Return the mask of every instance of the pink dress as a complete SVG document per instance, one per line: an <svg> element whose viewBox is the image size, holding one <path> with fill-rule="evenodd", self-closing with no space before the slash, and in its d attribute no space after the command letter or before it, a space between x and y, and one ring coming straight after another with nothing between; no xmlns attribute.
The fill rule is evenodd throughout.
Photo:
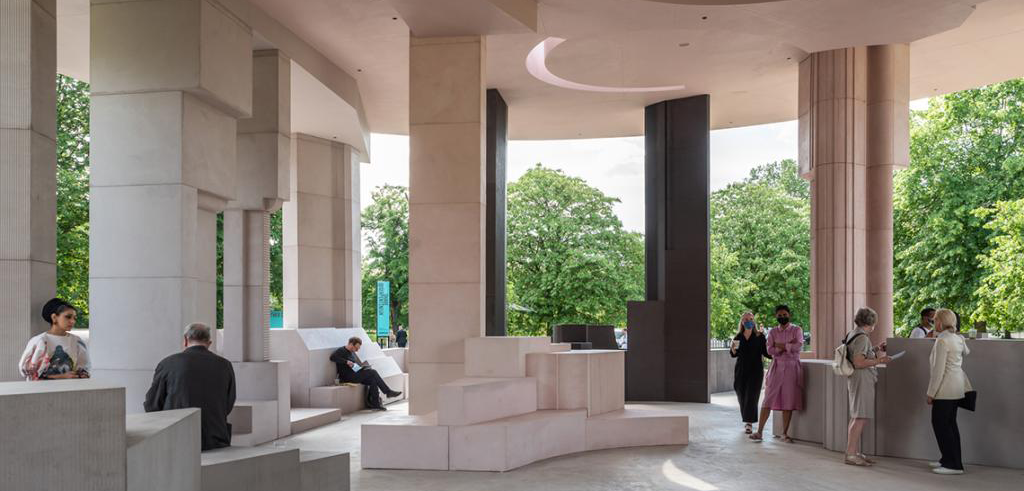
<svg viewBox="0 0 1024 491"><path fill-rule="evenodd" d="M786 327L775 327L770 330L766 340L768 353L774 358L767 373L765 381L765 394L762 406L775 410L799 410L803 409L802 396L803 380L802 367L798 357L804 342L802 329L794 324L790 324ZM785 343L785 349L778 349L774 343Z"/></svg>

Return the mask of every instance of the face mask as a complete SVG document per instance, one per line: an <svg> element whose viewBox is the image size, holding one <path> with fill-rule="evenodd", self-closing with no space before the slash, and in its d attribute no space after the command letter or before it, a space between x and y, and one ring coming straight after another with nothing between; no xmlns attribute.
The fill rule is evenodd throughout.
<svg viewBox="0 0 1024 491"><path fill-rule="evenodd" d="M934 326L934 320L932 319L928 319L927 321L928 325L933 326Z"/></svg>
<svg viewBox="0 0 1024 491"><path fill-rule="evenodd" d="M754 327L754 323L751 321L746 321L745 323L744 321L743 327L748 330L753 329Z"/></svg>
<svg viewBox="0 0 1024 491"><path fill-rule="evenodd" d="M777 320L779 323L779 325L785 325L789 323L789 317L787 316L777 316Z"/></svg>

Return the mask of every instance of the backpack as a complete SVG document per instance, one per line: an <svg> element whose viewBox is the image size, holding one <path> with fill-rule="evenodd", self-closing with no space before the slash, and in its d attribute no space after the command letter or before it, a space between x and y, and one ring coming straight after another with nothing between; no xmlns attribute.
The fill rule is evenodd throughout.
<svg viewBox="0 0 1024 491"><path fill-rule="evenodd" d="M852 338L844 339L842 343L835 348L832 365L833 370L835 374L848 377L854 373L855 368L849 356L848 348L848 344L858 337L865 333L857 333Z"/></svg>

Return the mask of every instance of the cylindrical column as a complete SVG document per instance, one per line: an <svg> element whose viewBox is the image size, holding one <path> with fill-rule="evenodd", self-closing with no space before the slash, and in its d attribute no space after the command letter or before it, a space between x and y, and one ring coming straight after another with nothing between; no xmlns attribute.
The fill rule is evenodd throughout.
<svg viewBox="0 0 1024 491"><path fill-rule="evenodd" d="M450 38L412 38L410 44L410 151L409 308L410 328L413 338L409 349L410 395L410 414L426 414L436 409L436 387L464 375L464 339L484 335L485 315L485 147L485 41L482 36Z"/></svg>
<svg viewBox="0 0 1024 491"><path fill-rule="evenodd" d="M56 33L56 0L4 0L0 5L0 98L0 197L0 279L0 338L0 381L19 380L20 376L17 365L28 339L49 327L38 314L44 302L53 296L55 288L56 176Z"/></svg>

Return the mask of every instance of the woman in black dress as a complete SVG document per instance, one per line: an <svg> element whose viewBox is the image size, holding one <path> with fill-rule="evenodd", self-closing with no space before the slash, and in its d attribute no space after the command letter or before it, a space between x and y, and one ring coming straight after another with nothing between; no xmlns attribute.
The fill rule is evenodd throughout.
<svg viewBox="0 0 1024 491"><path fill-rule="evenodd" d="M739 331L733 340L730 353L736 360L734 372L734 389L737 395L746 433L750 434L752 430L751 425L758 421L758 406L762 385L764 371L762 357L772 359L767 351L766 340L762 331L756 326L753 314L748 311L743 314L739 323Z"/></svg>

